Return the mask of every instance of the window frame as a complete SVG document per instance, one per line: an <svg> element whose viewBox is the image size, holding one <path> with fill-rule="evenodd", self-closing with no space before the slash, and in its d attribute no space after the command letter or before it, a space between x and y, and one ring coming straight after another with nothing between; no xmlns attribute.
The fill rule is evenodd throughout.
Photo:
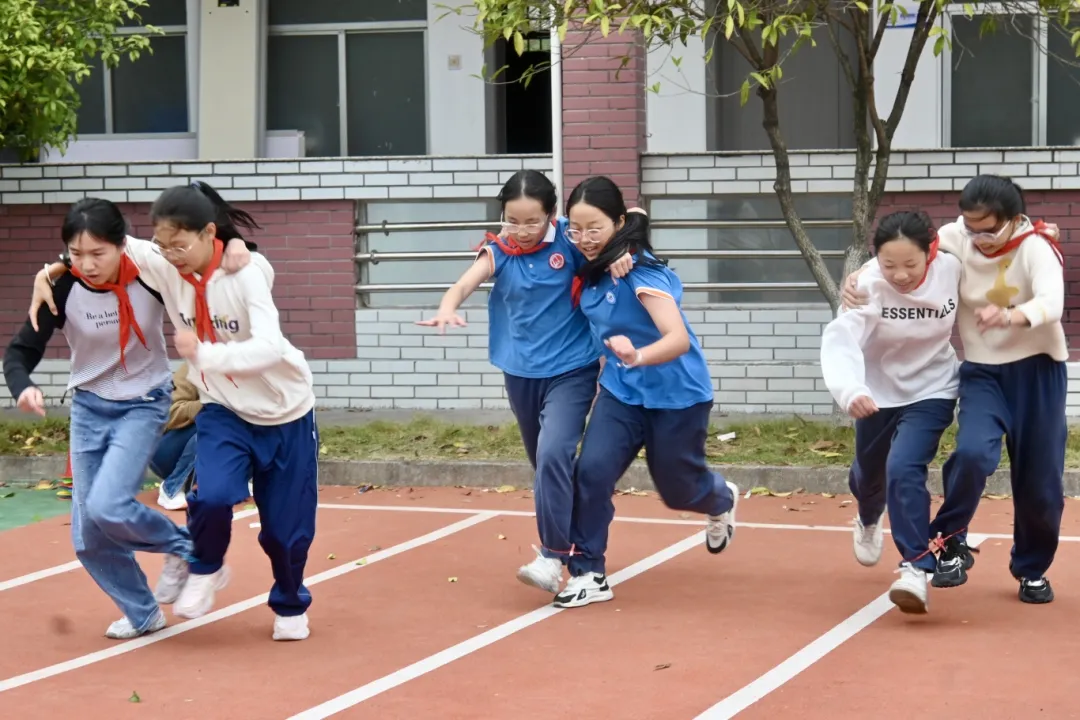
<svg viewBox="0 0 1080 720"><path fill-rule="evenodd" d="M1032 136L1029 143L1021 147L1045 147L1047 138L1047 112L1048 56L1042 49L1047 46L1049 27L1045 18L1039 13L1037 3L1025 2L1014 6L1001 3L988 3L977 7L976 16L987 15L1031 15L1038 41L1031 40L1031 50L1034 55L1032 66L1032 95L1030 99L1032 118ZM950 42L942 50L939 63L941 122L941 144L943 148L953 148L951 123L952 119L952 87L953 51ZM941 26L949 38L953 37L953 15L964 15L962 3L951 3L940 16Z"/></svg>
<svg viewBox="0 0 1080 720"><path fill-rule="evenodd" d="M292 24L268 25L266 35L268 48L270 38L276 36L337 36L339 129L339 154L335 157L350 158L348 144L348 89L347 66L347 34L421 33L424 56L424 88L425 108L424 127L425 155L430 152L431 145L429 51L428 20L367 22ZM265 133L276 132L269 129L268 110L269 87L268 62L264 57L261 72L261 84L264 89L263 129Z"/></svg>
<svg viewBox="0 0 1080 720"><path fill-rule="evenodd" d="M193 101L193 96L197 96L197 77L193 78L191 53L193 49L189 22L182 25L155 26L163 32L150 38L183 36L185 49L185 91L187 98L188 129L186 132L144 133L114 133L113 82L113 69L102 64L103 74L104 114L105 133L77 133L75 139L80 140L124 139L174 139L194 137L197 133L198 103ZM146 26L135 27L116 27L114 35L146 34Z"/></svg>

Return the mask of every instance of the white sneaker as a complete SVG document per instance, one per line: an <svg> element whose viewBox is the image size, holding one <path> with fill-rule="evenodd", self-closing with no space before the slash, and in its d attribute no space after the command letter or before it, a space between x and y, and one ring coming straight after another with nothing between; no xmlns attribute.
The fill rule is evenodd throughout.
<svg viewBox="0 0 1080 720"><path fill-rule="evenodd" d="M881 558L883 546L883 513L874 524L865 527L857 514L853 527L853 544L855 557L860 564L869 567L877 564Z"/></svg>
<svg viewBox="0 0 1080 720"><path fill-rule="evenodd" d="M278 641L298 641L306 639L310 633L307 616L306 613L298 616L290 616L288 617L276 615L274 624L273 635L273 640Z"/></svg>
<svg viewBox="0 0 1080 720"><path fill-rule="evenodd" d="M739 498L739 489L733 482L726 481L727 486L733 494L733 506L728 512L715 516L708 516L706 532L706 546L710 553L717 554L725 550L733 540L736 528L736 511Z"/></svg>
<svg viewBox="0 0 1080 720"><path fill-rule="evenodd" d="M542 555L539 549L533 546L537 556L533 561L519 568L517 572L517 579L525 584L548 592L552 594L557 594L561 583L563 566L560 560L556 558L548 558Z"/></svg>
<svg viewBox="0 0 1080 720"><path fill-rule="evenodd" d="M208 575L204 575L191 573L173 607L173 612L176 616L191 619L203 616L212 609L216 592L226 587L230 578L230 572L228 566L224 566L216 572Z"/></svg>
<svg viewBox="0 0 1080 720"><path fill-rule="evenodd" d="M126 617L112 623L108 628L105 634L107 638L122 640L132 639L142 635L156 632L162 630L166 625L166 619L163 613L159 611L150 625L142 632L137 631Z"/></svg>
<svg viewBox="0 0 1080 720"><path fill-rule="evenodd" d="M923 570L915 567L905 561L897 571L901 576L892 585L889 592L889 598L902 612L912 614L927 614L928 601L927 592L927 573Z"/></svg>
<svg viewBox="0 0 1080 720"><path fill-rule="evenodd" d="M154 592L155 599L161 604L172 604L177 600L189 576L189 566L186 560L178 556L170 554L166 556L165 563Z"/></svg>
<svg viewBox="0 0 1080 720"><path fill-rule="evenodd" d="M178 492L175 496L171 497L165 494L163 485L159 487L159 495L157 501L158 505L167 510L173 511L186 509L187 505L186 498L186 494L182 491Z"/></svg>
<svg viewBox="0 0 1080 720"><path fill-rule="evenodd" d="M554 606L562 608L571 608L584 606L592 603L610 601L613 597L613 593L604 574L590 572L583 575L571 577L567 582L564 591L554 598Z"/></svg>

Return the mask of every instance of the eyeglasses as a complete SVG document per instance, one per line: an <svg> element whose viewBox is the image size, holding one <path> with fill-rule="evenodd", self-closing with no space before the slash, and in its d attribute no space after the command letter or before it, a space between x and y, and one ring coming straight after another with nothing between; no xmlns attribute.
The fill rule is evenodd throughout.
<svg viewBox="0 0 1080 720"><path fill-rule="evenodd" d="M572 243L579 244L585 239L594 244L599 242L606 229L598 228L591 228L584 231L577 229L571 229L567 230L567 234Z"/></svg>

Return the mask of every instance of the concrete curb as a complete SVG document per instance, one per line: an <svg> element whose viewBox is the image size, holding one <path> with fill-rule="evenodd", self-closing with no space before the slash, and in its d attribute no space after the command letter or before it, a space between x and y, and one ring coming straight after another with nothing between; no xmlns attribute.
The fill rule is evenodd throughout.
<svg viewBox="0 0 1080 720"><path fill-rule="evenodd" d="M511 485L517 488L532 487L533 470L526 462L429 461L321 460L319 482L323 485L364 485L430 487L444 486L495 487ZM838 466L824 467L738 466L720 465L713 467L745 491L753 487L766 487L778 493L801 489L809 493L848 493L847 468ZM26 457L0 456L0 481L12 486L34 485L41 479L57 479L65 470L64 456ZM655 490L644 463L636 462L619 482L618 489ZM1012 494L1008 470L1000 470L987 481L986 492L993 494ZM1080 470L1065 471L1064 483L1066 496L1080 496ZM930 472L930 491L935 494L942 494L940 471L933 468Z"/></svg>

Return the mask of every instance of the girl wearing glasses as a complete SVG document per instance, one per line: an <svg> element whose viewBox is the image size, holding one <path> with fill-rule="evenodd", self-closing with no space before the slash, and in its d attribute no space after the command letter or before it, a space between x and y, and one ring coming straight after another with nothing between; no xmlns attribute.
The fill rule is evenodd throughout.
<svg viewBox="0 0 1080 720"><path fill-rule="evenodd" d="M273 269L261 254L251 254L251 263L231 276L218 271L225 243L241 236L237 226L251 229L259 227L248 214L228 205L211 186L201 182L165 190L150 208L157 246L128 238L130 249L143 272L157 284L176 331L174 342L178 354L189 363L189 379L199 390L202 408L195 418L198 439L195 466L196 489L188 496L188 525L193 543L190 559L176 568L177 582L158 598L182 618L200 618L213 608L216 592L228 584L230 573L223 561L231 539L233 507L248 498L248 479L254 478L254 499L262 522L258 540L270 561L274 581L267 601L274 614L273 640L302 640L310 636L306 612L313 598L302 582L308 553L315 531L318 443L311 374L303 354L283 336L272 295Z"/></svg>
<svg viewBox="0 0 1080 720"><path fill-rule="evenodd" d="M45 416L44 396L31 377L55 331L62 331L70 348L72 400L70 434L73 493L71 535L77 558L100 588L109 595L124 616L110 625L104 634L111 639L128 639L162 630L167 622L157 603L166 601L180 589L193 548L189 532L137 499L155 446L159 443L170 406L172 381L163 329L164 308L159 284L129 257L135 240L127 236L127 224L117 205L107 200L87 197L71 206L60 229L67 260L52 266L55 288L45 270L40 272L41 299L32 303L30 317L9 344L2 361L6 383L21 410ZM165 566L152 593L134 551L166 554ZM227 252L229 271L237 271L250 258L243 240L236 240ZM48 304L50 312L43 311L42 301Z"/></svg>
<svg viewBox="0 0 1080 720"><path fill-rule="evenodd" d="M608 362L600 379L600 391L586 430L574 477L574 510L570 538L574 551L569 564L571 578L554 603L560 607L577 607L609 600L614 596L606 578L605 557L609 526L614 514L612 496L617 482L644 446L650 473L663 501L669 508L706 514L706 548L715 555L728 548L735 532L736 486L708 468L705 450L710 414L714 400L712 382L702 349L681 308L682 285L677 275L655 256L649 237L649 220L644 213L627 211L620 189L607 177L591 177L578 185L567 200L570 230L586 260L579 267L573 296L605 350ZM621 280L609 276L604 270L612 260L628 253L635 259L633 269Z"/></svg>
<svg viewBox="0 0 1080 720"><path fill-rule="evenodd" d="M1062 324L1064 290L1062 253L1058 247L1056 228L1027 218L1022 190L1007 178L982 174L966 184L959 201L961 217L939 229L940 248L957 256L963 264L958 321L965 357L959 371L959 406L957 447L943 468L945 499L930 530L945 540L932 582L937 588L963 585L974 562L965 540L988 477L995 472L1000 461L1002 435L1009 455L1015 517L1010 570L1019 583L1019 600L1028 603L1051 603L1054 591L1045 576L1057 551L1063 507L1063 476L1067 430L1065 414L1068 348ZM857 288L857 272L845 283L844 304L851 307L866 304L866 293Z"/></svg>
<svg viewBox="0 0 1080 720"><path fill-rule="evenodd" d="M569 536L573 502L573 462L591 405L595 399L602 350L590 333L588 322L571 302L572 283L583 259L567 236L567 219L556 217L557 189L547 177L534 169L515 172L498 194L503 220L500 235L488 234L475 262L444 295L435 317L417 324L445 331L445 326L464 327L466 323L456 310L484 281L495 280L488 301L490 363L504 372L505 387L528 457L535 471L534 496L540 547L534 560L519 569L517 576L522 583L556 594L561 583L563 566L572 548ZM623 276L632 265L628 256L611 263L611 275Z"/></svg>

